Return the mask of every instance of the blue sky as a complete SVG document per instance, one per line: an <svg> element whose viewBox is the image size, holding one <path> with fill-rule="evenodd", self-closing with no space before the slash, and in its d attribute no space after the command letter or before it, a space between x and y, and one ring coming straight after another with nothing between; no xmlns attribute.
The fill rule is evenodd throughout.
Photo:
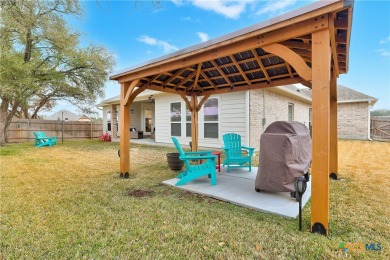
<svg viewBox="0 0 390 260"><path fill-rule="evenodd" d="M116 61L116 70L121 70L147 61L189 46L226 34L309 4L314 1L281 0L277 1L231 0L186 0L162 1L158 4L149 1L123 1L96 0L80 2L85 13L82 18L69 20L71 27L82 33L81 45L92 43L105 46L114 56ZM355 1L353 17L348 74L339 75L338 83L380 99L373 109L390 109L390 1ZM119 83L107 81L105 91L105 99L119 94ZM59 106L53 110L64 108Z"/></svg>

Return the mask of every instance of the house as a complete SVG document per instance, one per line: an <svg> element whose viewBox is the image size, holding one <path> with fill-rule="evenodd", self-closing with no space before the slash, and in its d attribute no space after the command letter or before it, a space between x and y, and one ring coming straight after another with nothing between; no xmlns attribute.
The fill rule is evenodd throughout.
<svg viewBox="0 0 390 260"><path fill-rule="evenodd" d="M70 111L66 110L61 110L52 114L44 118L47 120L54 120L63 121L61 120L68 121L76 121L85 122L89 122L91 121L90 118L84 115L80 116Z"/></svg>
<svg viewBox="0 0 390 260"><path fill-rule="evenodd" d="M342 85L338 85L338 89L337 93L338 97L338 137L345 139L358 139L365 140L370 139L370 108L372 108L378 100L378 99L352 89ZM307 89L302 90L309 96L311 97L311 91Z"/></svg>
<svg viewBox="0 0 390 260"><path fill-rule="evenodd" d="M223 145L222 135L229 132L234 132L241 135L243 144L251 146L259 150L260 136L271 122L282 120L301 122L309 127L311 126L311 90L306 88L298 88L292 85L230 93L210 96L199 112L199 146L219 148ZM178 95L164 93L150 90L146 90L137 96L130 108L130 127L142 132L145 137L150 136L155 128L155 141L161 143L172 143L170 136L176 136L182 144L188 144L191 140L191 113L187 108L184 100ZM339 138L359 139L369 139L369 119L369 109L376 103L377 99L346 87L338 85L338 132ZM103 108L103 130L111 133L114 138L119 136L118 128L119 110L119 96L102 101L98 106Z"/></svg>

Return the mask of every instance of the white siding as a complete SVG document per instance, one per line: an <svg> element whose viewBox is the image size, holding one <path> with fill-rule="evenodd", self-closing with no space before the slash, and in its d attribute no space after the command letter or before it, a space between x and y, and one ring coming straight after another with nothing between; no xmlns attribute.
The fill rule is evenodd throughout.
<svg viewBox="0 0 390 260"><path fill-rule="evenodd" d="M242 145L249 145L249 136L247 136L247 128L249 128L249 125L247 121L247 113L248 107L246 95L247 91L241 91L243 92L238 92L220 95L221 103L221 117L220 121L221 125L221 141L220 146L223 145L222 135L229 133L236 133L242 136Z"/></svg>
<svg viewBox="0 0 390 260"><path fill-rule="evenodd" d="M199 112L199 138L199 146L216 148L220 148L223 144L222 135L230 132L239 133L242 137L242 143L246 145L249 143L247 132L248 123L246 113L247 115L248 105L246 101L246 91L226 94L209 96L211 98L215 97L219 99L219 139L209 138L204 138L204 131L203 127L204 123L203 107ZM181 144L188 145L191 140L191 137L186 137L186 132L185 103L180 96L172 94L162 94L155 98L155 116L156 120L155 124L156 130L156 142L167 143L172 143L170 131L170 103L175 102L181 102L182 106L182 136L177 138Z"/></svg>

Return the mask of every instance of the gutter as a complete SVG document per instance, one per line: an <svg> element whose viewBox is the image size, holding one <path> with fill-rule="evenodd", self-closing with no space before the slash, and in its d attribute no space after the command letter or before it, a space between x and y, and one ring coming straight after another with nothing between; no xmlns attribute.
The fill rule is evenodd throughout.
<svg viewBox="0 0 390 260"><path fill-rule="evenodd" d="M368 102L369 106L374 106L378 99L356 99L354 100L339 100L336 102L341 104L344 103L359 103Z"/></svg>
<svg viewBox="0 0 390 260"><path fill-rule="evenodd" d="M371 136L371 130L370 132L371 128L371 119L370 110L370 106L368 106L368 140L371 141L372 141Z"/></svg>

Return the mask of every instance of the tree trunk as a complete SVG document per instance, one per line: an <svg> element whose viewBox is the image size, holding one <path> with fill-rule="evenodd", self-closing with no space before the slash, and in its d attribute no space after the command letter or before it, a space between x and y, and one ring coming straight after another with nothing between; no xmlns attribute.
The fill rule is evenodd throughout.
<svg viewBox="0 0 390 260"><path fill-rule="evenodd" d="M26 39L26 43L24 55L24 60L25 62L29 62L31 59L32 43L31 33L31 29L29 28L27 32Z"/></svg>
<svg viewBox="0 0 390 260"><path fill-rule="evenodd" d="M0 146L4 146L7 142L7 135L6 133L9 126L12 120L12 119L16 112L19 104L18 102L15 102L12 107L11 111L8 111L8 101L7 101L3 99L0 106Z"/></svg>
<svg viewBox="0 0 390 260"><path fill-rule="evenodd" d="M3 101L2 103L0 113L0 146L4 146L7 141L6 130L9 127L6 127L7 123L7 108L4 104L3 106Z"/></svg>

